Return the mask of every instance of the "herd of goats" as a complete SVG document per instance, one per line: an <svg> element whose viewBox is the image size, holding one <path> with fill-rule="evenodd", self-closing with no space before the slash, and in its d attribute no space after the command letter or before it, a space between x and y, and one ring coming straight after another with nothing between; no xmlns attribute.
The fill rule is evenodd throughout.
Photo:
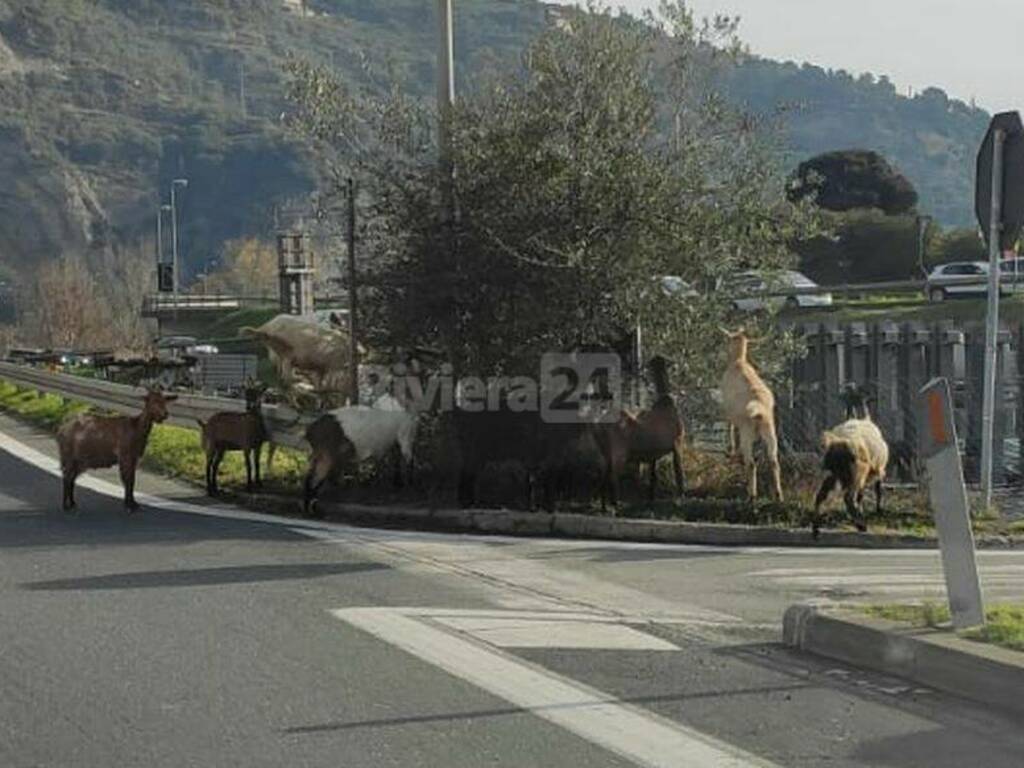
<svg viewBox="0 0 1024 768"><path fill-rule="evenodd" d="M551 509L557 500L573 496L574 481L583 466L598 476L602 510L618 504L620 478L630 465L649 465L649 499L653 501L657 478L656 463L671 455L678 497L684 494L683 450L687 432L670 390L665 359L657 357L648 362L655 400L643 410L623 409L611 420L549 423L538 413L503 408L479 411L456 408L443 416L454 432L459 455L458 500L465 507L476 502L478 476L488 464L516 461L526 470L529 505L532 509L534 481L542 484L544 508ZM304 511L309 515L317 515L316 500L322 487L370 460L380 460L397 451L400 455L397 480L409 478L421 414L386 393L369 405L348 405L324 412L305 430L310 452L303 490ZM139 507L133 496L135 474L153 425L167 419L167 404L177 396L149 389L140 413L134 416L110 416L85 413L69 418L57 433L63 480L63 509L73 511L75 479L86 470L118 465L124 488L124 503L130 512ZM761 441L771 471L773 497L783 500L772 392L748 358L749 339L743 331L723 331L728 337L728 360L721 381L721 402L729 428L730 454L741 453L747 477L747 492L751 501L758 496L755 445ZM822 434L824 478L816 498L812 527L817 535L821 507L838 484L843 489L846 509L857 528L864 531L863 498L866 487L873 482L879 511L889 451L886 441L866 410ZM260 484L260 452L268 437L261 411L264 386L254 383L246 388L246 411L218 413L199 425L206 459L206 492L218 494L218 470L226 451L243 452L248 488ZM249 333L265 341L275 363L290 377L294 368L309 368L311 362L296 353L301 344L282 342L281 337L265 330L297 327L294 320L276 319ZM321 380L330 374L329 369L314 370ZM275 446L271 442L268 466Z"/></svg>

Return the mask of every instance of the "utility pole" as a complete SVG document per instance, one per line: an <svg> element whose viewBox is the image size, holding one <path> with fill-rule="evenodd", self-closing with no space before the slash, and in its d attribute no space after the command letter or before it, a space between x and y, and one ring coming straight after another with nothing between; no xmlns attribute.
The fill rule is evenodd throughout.
<svg viewBox="0 0 1024 768"><path fill-rule="evenodd" d="M156 223L156 260L158 267L163 263L162 246L162 220L164 205L158 205Z"/></svg>
<svg viewBox="0 0 1024 768"><path fill-rule="evenodd" d="M1003 187L1004 183L1003 152L1006 135L1004 130L997 128L993 134L993 155L990 220L988 241L989 253L988 295L983 392L981 475L981 483L986 510L991 504L992 490L994 421L998 332L999 324L1000 255L1001 249Z"/></svg>
<svg viewBox="0 0 1024 768"><path fill-rule="evenodd" d="M179 268L178 245L176 191L179 186L183 188L188 187L188 180L183 178L173 179L171 186L171 204L172 232L172 274L173 296L174 305L176 310L178 306L179 294Z"/></svg>
<svg viewBox="0 0 1024 768"><path fill-rule="evenodd" d="M351 403L356 406L359 402L358 357L357 323L358 301L356 266L356 189L354 180L350 177L347 181L348 199L348 284L349 308L350 364Z"/></svg>
<svg viewBox="0 0 1024 768"><path fill-rule="evenodd" d="M437 0L439 40L437 82L437 101L439 120L439 130L438 134L441 171L446 185L450 185L453 172L451 154L450 117L455 98L453 24L453 15L452 0Z"/></svg>

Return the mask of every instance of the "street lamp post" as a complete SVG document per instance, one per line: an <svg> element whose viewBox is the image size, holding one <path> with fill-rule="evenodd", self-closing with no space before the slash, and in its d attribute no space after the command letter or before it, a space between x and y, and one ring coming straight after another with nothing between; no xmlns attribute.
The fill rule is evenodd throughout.
<svg viewBox="0 0 1024 768"><path fill-rule="evenodd" d="M178 251L177 218L176 191L178 187L186 188L188 185L188 180L184 178L173 179L171 186L171 203L170 203L172 222L172 274L173 296L174 304L177 308L179 295L179 264Z"/></svg>
<svg viewBox="0 0 1024 768"><path fill-rule="evenodd" d="M157 225L156 230L157 244L156 251L158 264L163 264L163 254L162 245L163 241L162 228L162 223L163 213L171 211L171 206L167 204L162 204L158 207L156 223Z"/></svg>

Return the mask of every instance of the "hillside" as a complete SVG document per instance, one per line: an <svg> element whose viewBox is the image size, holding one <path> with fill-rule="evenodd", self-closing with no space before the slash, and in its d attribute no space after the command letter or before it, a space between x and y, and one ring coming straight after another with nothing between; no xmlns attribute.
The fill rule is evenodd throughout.
<svg viewBox="0 0 1024 768"><path fill-rule="evenodd" d="M891 161L913 182L920 195L920 209L948 226L969 226L973 224L974 172L976 153L991 118L987 112L950 98L941 90L933 87L909 98L898 94L888 78L865 75L855 79L844 71L830 71L808 64L782 63L754 58L729 73L724 87L735 100L759 112L770 112L781 106L787 145L791 154L786 165L792 166L809 156L836 149L862 148L876 150Z"/></svg>
<svg viewBox="0 0 1024 768"><path fill-rule="evenodd" d="M290 54L323 62L356 79L364 78L363 57L390 67L419 93L432 93L435 44L434 0L304 0L148 0L0 0L0 178L0 264L14 274L40 259L109 242L134 243L153 236L159 194L166 196L172 178L186 175L191 183L181 200L182 252L193 273L229 238L272 231L275 208L305 196L314 186L316 167L282 130L279 119L285 109L283 68ZM753 59L728 74L725 85L732 96L759 111L772 111L780 101L800 105L786 114L790 163L825 149L858 146L882 151L919 187L923 208L951 225L970 222L972 161L988 116L933 90L911 99L898 95L887 81L855 80L844 74ZM544 25L547 11L541 3L475 0L459 5L456 25L460 83L489 69L512 67L524 46Z"/></svg>

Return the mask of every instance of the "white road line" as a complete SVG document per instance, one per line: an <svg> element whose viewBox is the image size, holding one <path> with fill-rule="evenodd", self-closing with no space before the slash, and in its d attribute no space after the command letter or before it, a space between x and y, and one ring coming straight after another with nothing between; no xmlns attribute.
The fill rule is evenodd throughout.
<svg viewBox="0 0 1024 768"><path fill-rule="evenodd" d="M837 568L795 569L775 569L750 572L745 575L754 578L770 578L774 579L796 577L810 577L829 578L837 575ZM929 571L924 563L913 565L886 565L885 573L902 575L925 574L936 573L941 579L941 563L936 555L935 568ZM1017 564L991 565L982 565L981 569L984 573L996 575L1016 574L1024 575L1024 562ZM870 564L856 567L842 567L842 574L871 576L880 575L879 571L873 570ZM1024 560L1024 551L1020 551L1017 556Z"/></svg>
<svg viewBox="0 0 1024 768"><path fill-rule="evenodd" d="M641 765L653 768L678 768L683 765L703 768L740 768L773 766L770 762L680 724L616 699L604 693L546 670L473 640L443 630L395 609L355 608L332 611L336 617L416 657L577 735Z"/></svg>
<svg viewBox="0 0 1024 768"><path fill-rule="evenodd" d="M500 648L533 648L589 650L652 651L678 651L679 647L669 642L617 622L574 619L569 621L539 617L523 618L477 617L434 618L435 622Z"/></svg>

